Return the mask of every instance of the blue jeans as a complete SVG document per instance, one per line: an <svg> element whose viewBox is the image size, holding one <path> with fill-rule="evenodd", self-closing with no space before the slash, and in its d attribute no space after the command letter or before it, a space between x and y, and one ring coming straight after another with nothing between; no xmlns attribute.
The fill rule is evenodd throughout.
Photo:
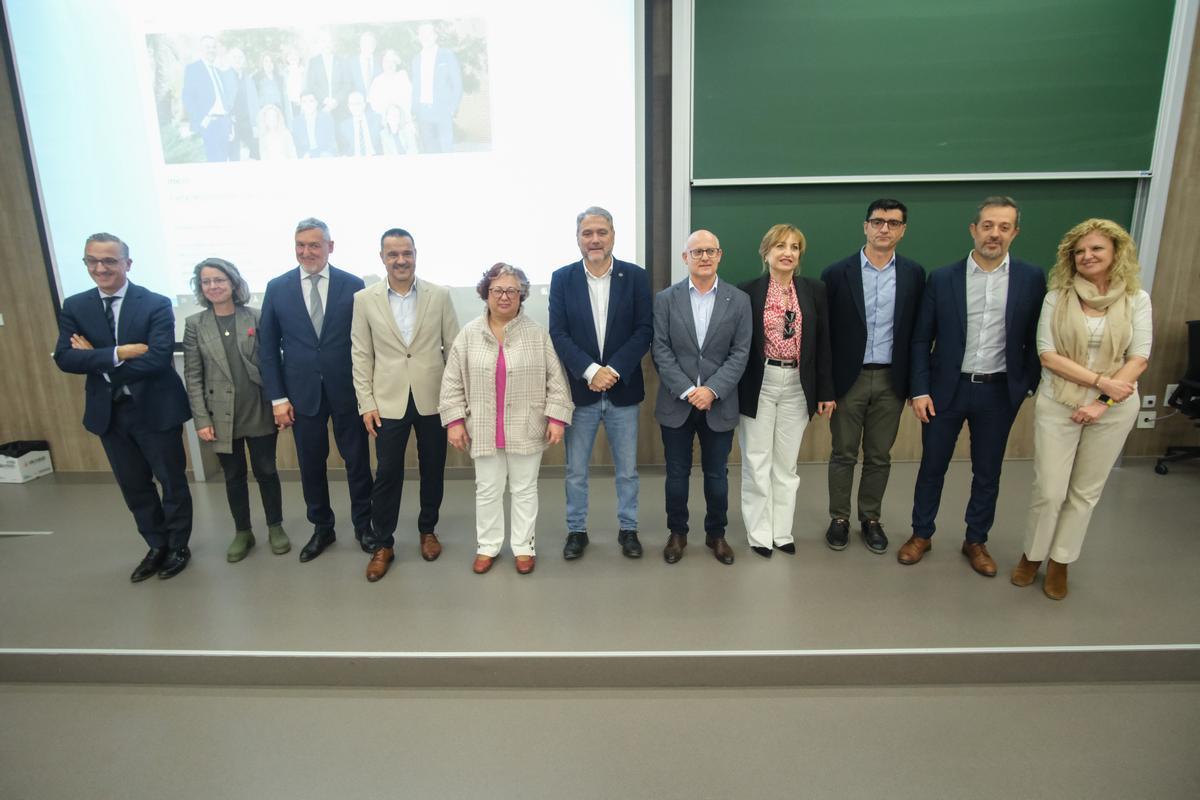
<svg viewBox="0 0 1200 800"><path fill-rule="evenodd" d="M598 402L588 406L577 406L573 413L571 425L566 428L565 438L567 470L565 485L567 531L580 532L587 530L589 463L597 432L603 422L614 462L617 502L617 517L620 530L636 531L638 527L638 507L639 479L636 467L639 405L615 406L603 392Z"/></svg>
<svg viewBox="0 0 1200 800"><path fill-rule="evenodd" d="M699 438L706 512L704 527L707 539L724 537L727 523L728 495L727 460L731 450L734 430L715 432L708 427L706 413L692 409L688 418L678 429L660 425L664 449L666 471L665 500L668 530L674 534L686 535L689 530L688 496L694 439Z"/></svg>

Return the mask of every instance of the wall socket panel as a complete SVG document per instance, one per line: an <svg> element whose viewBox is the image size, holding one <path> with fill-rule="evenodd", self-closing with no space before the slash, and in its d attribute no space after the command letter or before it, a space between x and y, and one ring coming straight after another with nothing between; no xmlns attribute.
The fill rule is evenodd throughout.
<svg viewBox="0 0 1200 800"><path fill-rule="evenodd" d="M1146 395L1141 398L1141 409L1153 409L1157 407L1157 395Z"/></svg>
<svg viewBox="0 0 1200 800"><path fill-rule="evenodd" d="M1169 402L1171 397L1173 396L1178 387L1178 383L1167 384L1164 396L1164 403Z"/></svg>
<svg viewBox="0 0 1200 800"><path fill-rule="evenodd" d="M1136 425L1137 429L1153 429L1155 426L1157 413L1152 410L1148 411L1144 410L1139 412Z"/></svg>

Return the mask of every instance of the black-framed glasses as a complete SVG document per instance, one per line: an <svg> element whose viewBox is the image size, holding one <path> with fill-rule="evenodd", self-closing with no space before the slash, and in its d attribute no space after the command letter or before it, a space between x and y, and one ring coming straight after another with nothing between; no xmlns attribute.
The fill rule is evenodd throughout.
<svg viewBox="0 0 1200 800"><path fill-rule="evenodd" d="M712 258L721 253L721 249L712 247L708 248L701 248L691 249L687 252L692 258L697 259L704 257Z"/></svg>
<svg viewBox="0 0 1200 800"><path fill-rule="evenodd" d="M787 310L784 313L783 339L791 339L795 334L795 330L796 310Z"/></svg>
<svg viewBox="0 0 1200 800"><path fill-rule="evenodd" d="M123 262L124 259L120 259L111 257L97 258L86 256L81 261L90 269L94 269L101 265L110 269L114 268Z"/></svg>
<svg viewBox="0 0 1200 800"><path fill-rule="evenodd" d="M906 223L902 220L878 218L871 218L866 221L873 229L880 230L886 225L890 230L897 230L903 227Z"/></svg>
<svg viewBox="0 0 1200 800"><path fill-rule="evenodd" d="M488 292L494 297L499 298L503 297L508 298L519 296L521 290L519 288L505 287L491 287Z"/></svg>

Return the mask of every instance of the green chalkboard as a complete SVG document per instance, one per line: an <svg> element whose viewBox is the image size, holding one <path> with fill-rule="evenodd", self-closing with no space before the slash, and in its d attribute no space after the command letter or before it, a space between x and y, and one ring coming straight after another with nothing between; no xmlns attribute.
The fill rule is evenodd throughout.
<svg viewBox="0 0 1200 800"><path fill-rule="evenodd" d="M1137 180L1020 181L1007 184L955 183L863 184L732 187L697 187L692 190L692 227L710 229L719 237L724 254L718 272L723 279L739 283L761 273L762 264L757 251L762 236L773 223L790 222L804 231L808 246L802 264L802 273L816 278L824 267L862 247L864 243L863 223L867 206L878 197L893 197L905 203L909 211L909 223L898 250L931 270L965 257L973 245L967 227L974 219L977 203L989 195L1008 194L1021 205L1021 229L1010 250L1013 255L1047 269L1052 265L1059 238L1073 225L1089 217L1112 218L1128 228L1133 212Z"/></svg>
<svg viewBox="0 0 1200 800"><path fill-rule="evenodd" d="M866 0L694 0L692 179L813 176L1104 171L1149 170L1175 3L1170 0L916 0L889 3Z"/></svg>

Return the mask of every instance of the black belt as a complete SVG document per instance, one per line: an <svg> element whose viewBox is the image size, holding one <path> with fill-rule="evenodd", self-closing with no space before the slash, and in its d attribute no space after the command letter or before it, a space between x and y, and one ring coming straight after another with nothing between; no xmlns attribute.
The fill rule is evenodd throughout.
<svg viewBox="0 0 1200 800"><path fill-rule="evenodd" d="M794 360L790 361L786 361L768 358L765 361L766 365L787 368L794 368L798 366L798 361Z"/></svg>
<svg viewBox="0 0 1200 800"><path fill-rule="evenodd" d="M868 371L876 371L890 368L891 364L889 363L867 363L862 365L862 369Z"/></svg>
<svg viewBox="0 0 1200 800"><path fill-rule="evenodd" d="M1000 372L991 374L969 373L961 373L961 377L969 382L983 384L1000 382L1005 381L1007 376L1005 372Z"/></svg>

